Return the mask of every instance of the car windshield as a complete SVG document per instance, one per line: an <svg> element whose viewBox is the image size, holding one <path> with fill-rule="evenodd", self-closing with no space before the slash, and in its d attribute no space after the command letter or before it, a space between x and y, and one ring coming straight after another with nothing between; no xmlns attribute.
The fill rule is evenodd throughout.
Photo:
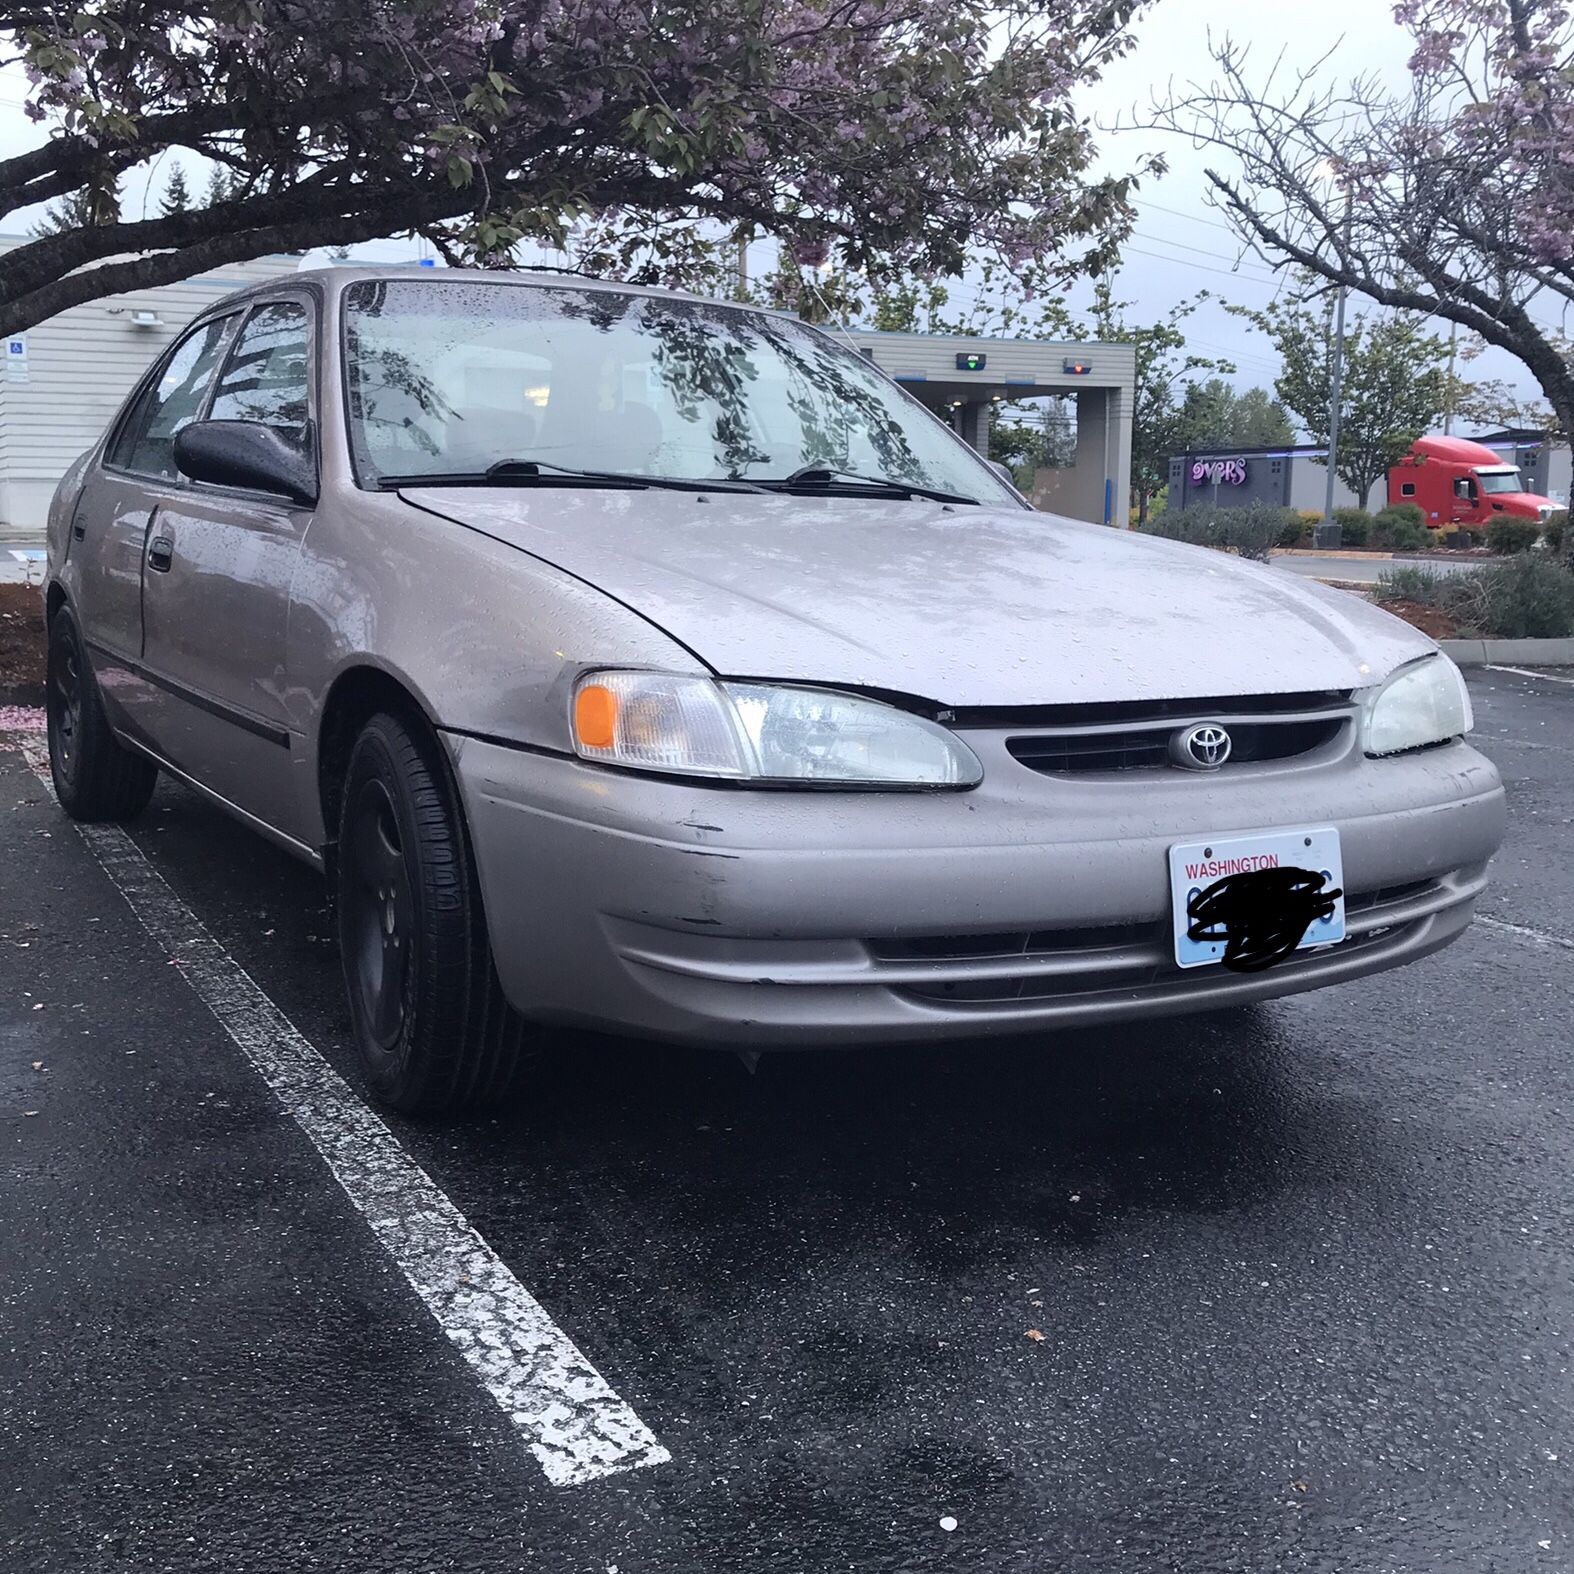
<svg viewBox="0 0 1574 1574"><path fill-rule="evenodd" d="M436 278L358 282L346 292L346 351L351 441L361 483L386 486L404 476L474 478L505 460L648 477L781 482L809 469L823 472L796 484L832 485L823 470L848 473L834 483L856 491L852 477L886 479L998 504L1017 501L976 454L856 354L789 318L717 304L566 287Z"/></svg>
<svg viewBox="0 0 1574 1574"><path fill-rule="evenodd" d="M1478 473L1478 480L1482 491L1487 494L1518 493L1522 488L1518 471L1506 472Z"/></svg>

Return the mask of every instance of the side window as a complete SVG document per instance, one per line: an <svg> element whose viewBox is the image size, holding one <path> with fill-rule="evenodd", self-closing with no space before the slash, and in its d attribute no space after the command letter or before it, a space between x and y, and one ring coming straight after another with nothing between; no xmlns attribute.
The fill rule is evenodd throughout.
<svg viewBox="0 0 1574 1574"><path fill-rule="evenodd" d="M1416 495L1416 483L1404 482L1401 485L1401 495L1404 497L1412 497Z"/></svg>
<svg viewBox="0 0 1574 1574"><path fill-rule="evenodd" d="M178 474L171 451L176 433L199 414L218 361L238 319L232 316L206 323L178 343L156 379L144 388L137 405L117 436L108 460L111 464L146 475L174 479Z"/></svg>
<svg viewBox="0 0 1574 1574"><path fill-rule="evenodd" d="M294 302L275 302L259 307L249 316L228 357L208 413L211 419L243 420L271 426L296 446L305 446L308 420L308 314L304 305Z"/></svg>

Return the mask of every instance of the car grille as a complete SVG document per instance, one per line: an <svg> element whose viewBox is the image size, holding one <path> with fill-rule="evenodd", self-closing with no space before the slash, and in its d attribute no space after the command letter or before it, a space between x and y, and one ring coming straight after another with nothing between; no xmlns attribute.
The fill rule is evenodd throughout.
<svg viewBox="0 0 1574 1574"><path fill-rule="evenodd" d="M1065 722L1057 719L1040 729L1011 734L1006 740L1007 752L1036 773L1054 776L1172 768L1168 744L1178 730L1202 722L1217 723L1230 734L1231 754L1222 769L1300 757L1339 743L1355 717L1347 695L1312 694L1161 703L1138 711L1132 706L1090 706L1071 712Z"/></svg>
<svg viewBox="0 0 1574 1574"><path fill-rule="evenodd" d="M876 966L923 962L936 964L933 982L904 981L902 992L915 999L963 1008L1108 990L1116 987L1139 988L1182 978L1188 972L1176 966L1168 921L956 936L872 940L864 942ZM1443 881L1425 880L1348 896L1346 903L1347 938L1335 946L1304 954L1308 957L1342 953L1379 942L1398 926L1418 921L1437 908L1447 896ZM1297 957L1279 962L1278 967L1295 968Z"/></svg>

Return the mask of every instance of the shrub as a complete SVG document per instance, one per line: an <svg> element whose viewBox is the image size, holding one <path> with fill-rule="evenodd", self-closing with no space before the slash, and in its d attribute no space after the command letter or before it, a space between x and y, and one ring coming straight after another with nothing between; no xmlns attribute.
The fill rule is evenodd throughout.
<svg viewBox="0 0 1574 1574"><path fill-rule="evenodd" d="M1340 507L1333 510L1333 521L1341 527L1341 545L1359 548L1367 545L1372 527L1372 517L1364 509L1353 507Z"/></svg>
<svg viewBox="0 0 1574 1574"><path fill-rule="evenodd" d="M1552 511L1542 526L1542 534L1548 550L1555 556L1564 552L1568 515L1566 508Z"/></svg>
<svg viewBox="0 0 1574 1574"><path fill-rule="evenodd" d="M1521 554L1478 571L1457 576L1467 582L1457 594L1461 620L1481 629L1485 636L1511 638L1566 637L1574 633L1574 573L1537 555Z"/></svg>
<svg viewBox="0 0 1574 1574"><path fill-rule="evenodd" d="M1460 576L1448 571L1408 565L1401 565L1382 571L1372 595L1376 602L1406 601L1438 608L1454 616L1458 616L1453 600L1454 583Z"/></svg>
<svg viewBox="0 0 1574 1574"><path fill-rule="evenodd" d="M1425 550L1432 545L1433 533L1426 527L1424 514L1415 504L1390 504L1378 512L1373 521L1374 544L1388 551L1412 552Z"/></svg>
<svg viewBox="0 0 1574 1574"><path fill-rule="evenodd" d="M1530 551L1540 536L1540 525L1534 520L1506 516L1491 520L1487 529L1487 545L1493 553L1502 556L1509 556Z"/></svg>
<svg viewBox="0 0 1574 1574"><path fill-rule="evenodd" d="M1438 607L1474 636L1493 638L1564 637L1574 633L1574 572L1539 555L1519 554L1480 570L1453 572L1401 566L1381 576L1375 594L1379 602L1402 599Z"/></svg>
<svg viewBox="0 0 1574 1574"><path fill-rule="evenodd" d="M1304 544L1310 537L1311 526L1298 514L1288 510L1276 545L1286 548L1293 548Z"/></svg>
<svg viewBox="0 0 1574 1574"><path fill-rule="evenodd" d="M1265 561L1270 549L1278 544L1293 514L1289 511L1260 501L1241 507L1194 506L1181 510L1170 510L1149 520L1144 528L1145 533L1228 551L1256 561Z"/></svg>
<svg viewBox="0 0 1574 1574"><path fill-rule="evenodd" d="M1380 524L1407 518L1425 529L1426 523L1424 511L1415 503L1389 503L1378 511L1374 520Z"/></svg>

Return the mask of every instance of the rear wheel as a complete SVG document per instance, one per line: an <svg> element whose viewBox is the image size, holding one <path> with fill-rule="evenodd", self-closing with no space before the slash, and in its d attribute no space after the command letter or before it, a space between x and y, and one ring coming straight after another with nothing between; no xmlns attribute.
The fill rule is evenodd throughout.
<svg viewBox="0 0 1574 1574"><path fill-rule="evenodd" d="M338 927L352 1019L365 1074L382 1101L405 1113L437 1113L501 1097L514 1081L524 1058L527 1027L502 996L490 950L474 862L454 782L436 741L424 726L381 712L364 726L350 754L342 796L337 854Z"/></svg>
<svg viewBox="0 0 1574 1574"><path fill-rule="evenodd" d="M67 607L58 609L49 624L45 703L51 771L56 794L63 808L75 821L120 822L132 820L146 807L156 784L158 769L149 759L122 746L111 731L74 617Z"/></svg>

